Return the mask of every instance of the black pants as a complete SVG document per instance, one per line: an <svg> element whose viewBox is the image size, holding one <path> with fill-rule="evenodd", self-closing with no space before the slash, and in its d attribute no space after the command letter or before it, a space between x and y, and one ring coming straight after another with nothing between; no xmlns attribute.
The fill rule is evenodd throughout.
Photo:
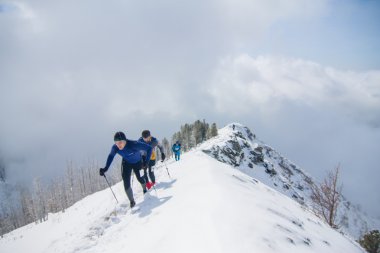
<svg viewBox="0 0 380 253"><path fill-rule="evenodd" d="M131 181L131 173L133 169L135 175L137 179L140 183L142 186L144 190L145 186L145 182L144 178L140 176L140 170L142 167L142 163L140 160L138 163L132 164L128 163L127 161L123 159L122 162L122 176L124 184L125 191L128 192L128 190L131 186L130 187Z"/></svg>
<svg viewBox="0 0 380 253"><path fill-rule="evenodd" d="M148 165L148 169L144 169L144 178L145 182L149 182L147 170L149 171L149 177L151 182L154 183L155 183L155 176L153 170L153 166L155 165L156 161L157 160L150 160Z"/></svg>

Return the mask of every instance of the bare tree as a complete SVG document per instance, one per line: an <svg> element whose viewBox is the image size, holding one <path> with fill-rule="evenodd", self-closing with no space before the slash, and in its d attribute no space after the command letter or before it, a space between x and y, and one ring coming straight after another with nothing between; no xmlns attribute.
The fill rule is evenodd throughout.
<svg viewBox="0 0 380 253"><path fill-rule="evenodd" d="M59 182L59 191L60 201L62 209L62 212L64 212L66 208L70 207L69 206L69 198L67 188L66 180L63 177Z"/></svg>
<svg viewBox="0 0 380 253"><path fill-rule="evenodd" d="M33 200L32 195L29 190L24 187L20 186L19 187L20 196L21 206L22 215L23 220L23 224L22 225L30 223L36 220L35 209L34 211Z"/></svg>
<svg viewBox="0 0 380 253"><path fill-rule="evenodd" d="M48 213L63 212L69 207L82 198L97 191L107 188L108 186L103 178L99 176L98 165L95 161L89 161L88 165L80 167L75 167L72 162L68 163L66 172L64 177L59 177L55 179L51 179L50 183L45 183L39 178L33 179L33 187L30 189L20 186L17 187L12 191L5 194L7 197L0 201L0 236L17 228L32 222L42 222L48 220ZM118 168L122 165L118 164L116 168L108 172L109 181L113 184L121 181L121 174ZM16 196L11 198L11 192Z"/></svg>
<svg viewBox="0 0 380 253"><path fill-rule="evenodd" d="M0 157L0 181L1 181L5 182L6 176L6 171L4 163L2 159Z"/></svg>
<svg viewBox="0 0 380 253"><path fill-rule="evenodd" d="M76 187L75 183L75 179L73 162L71 161L69 161L67 165L66 171L66 175L65 177L67 193L68 202L68 206L70 206L75 203L75 202L77 198L75 197L79 194L78 193L75 188Z"/></svg>
<svg viewBox="0 0 380 253"><path fill-rule="evenodd" d="M16 211L17 209L12 201L12 197L8 193L0 203L0 229L1 235L14 229L18 227L19 225L19 220L17 219L17 215Z"/></svg>
<svg viewBox="0 0 380 253"><path fill-rule="evenodd" d="M35 178L33 182L34 190L34 199L33 201L36 218L41 222L46 221L48 217L47 216L47 203L46 198L47 200L47 195L41 182L40 178Z"/></svg>
<svg viewBox="0 0 380 253"><path fill-rule="evenodd" d="M165 155L169 158L171 155L171 148L169 142L166 138L163 138L162 143L162 144L164 151Z"/></svg>
<svg viewBox="0 0 380 253"><path fill-rule="evenodd" d="M329 172L325 178L322 183L318 184L312 183L311 186L311 198L313 202L313 207L316 214L322 216L325 221L333 228L337 228L339 226L335 222L338 209L341 198L342 185L338 185L340 166L338 165L335 169Z"/></svg>

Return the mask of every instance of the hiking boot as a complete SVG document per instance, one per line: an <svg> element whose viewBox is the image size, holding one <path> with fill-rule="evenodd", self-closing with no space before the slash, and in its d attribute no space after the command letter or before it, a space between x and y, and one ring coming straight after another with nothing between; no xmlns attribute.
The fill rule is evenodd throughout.
<svg viewBox="0 0 380 253"><path fill-rule="evenodd" d="M130 203L130 207L133 208L136 204L134 200L133 199Z"/></svg>

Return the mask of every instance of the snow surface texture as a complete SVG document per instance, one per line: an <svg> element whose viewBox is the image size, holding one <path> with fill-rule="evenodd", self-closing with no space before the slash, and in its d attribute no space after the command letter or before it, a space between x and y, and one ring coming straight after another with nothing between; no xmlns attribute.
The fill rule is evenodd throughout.
<svg viewBox="0 0 380 253"><path fill-rule="evenodd" d="M232 123L219 130L217 137L201 145L201 149L208 154L220 161L231 165L248 175L256 178L265 184L292 198L306 207L311 209L312 205L310 197L310 182L317 182L301 168L283 156L278 152L258 139L248 128L238 123ZM337 218L338 223L342 231L349 234L357 239L370 230L380 228L380 220L369 217L357 206L352 204L343 196L340 206Z"/></svg>
<svg viewBox="0 0 380 253"><path fill-rule="evenodd" d="M179 162L167 161L172 179L168 177L165 167L161 165L156 170L158 182L156 186L157 191L152 190L144 197L135 178L133 184L138 210L131 212L121 182L113 187L116 195L121 203L117 205L109 188L89 196L67 209L65 213L50 214L48 221L38 224L30 224L5 235L0 241L0 253L18 252L39 253L89 252L93 253L156 252L262 252L304 253L311 252L343 252L348 253L365 252L353 241L330 227L297 202L246 174L214 159L198 149L183 155Z"/></svg>

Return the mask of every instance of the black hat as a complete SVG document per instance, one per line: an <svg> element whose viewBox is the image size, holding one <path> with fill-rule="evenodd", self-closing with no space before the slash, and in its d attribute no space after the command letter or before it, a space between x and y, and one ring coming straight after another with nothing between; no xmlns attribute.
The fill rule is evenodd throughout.
<svg viewBox="0 0 380 253"><path fill-rule="evenodd" d="M148 138L150 135L150 131L148 130L144 130L142 133L142 137L144 138Z"/></svg>
<svg viewBox="0 0 380 253"><path fill-rule="evenodd" d="M126 137L124 133L122 132L116 132L114 136L114 141L120 141L125 140L126 142Z"/></svg>

